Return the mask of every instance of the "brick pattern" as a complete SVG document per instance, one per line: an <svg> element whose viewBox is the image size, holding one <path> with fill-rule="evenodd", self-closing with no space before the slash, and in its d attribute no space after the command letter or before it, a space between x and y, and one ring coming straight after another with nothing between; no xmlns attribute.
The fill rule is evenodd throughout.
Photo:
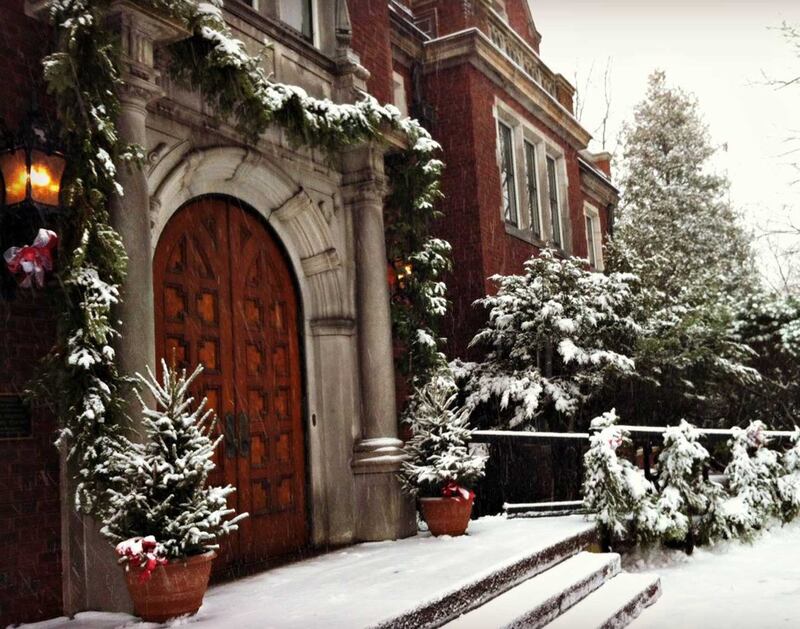
<svg viewBox="0 0 800 629"><path fill-rule="evenodd" d="M539 54L539 38L537 37L535 29L529 20L529 12L525 5L528 0L505 0L506 9L509 25Z"/></svg>
<svg viewBox="0 0 800 629"><path fill-rule="evenodd" d="M445 328L450 356L472 358L476 353L468 349L468 343L484 320L484 313L472 305L475 300L494 290L494 286L488 279L491 275L520 273L525 260L538 251L537 247L507 233L501 215L500 176L496 158L496 129L493 108L495 97L499 98L562 150L565 158L568 182L568 210L571 232L570 253L586 257L587 247L583 213L584 196L580 188L580 175L577 151L539 121L536 116L505 93L478 70L470 66L456 66L427 75L426 96L436 112L436 122L432 130L434 137L443 145L446 168L442 188L446 196L442 206L445 216L437 225L437 232L453 244L455 272L448 280L453 309Z"/></svg>
<svg viewBox="0 0 800 629"><path fill-rule="evenodd" d="M29 622L59 615L61 611L61 562L60 539L59 460L54 443L56 424L53 414L45 408L33 408L32 413L32 438L0 440L0 625L15 622ZM35 297L21 290L13 302L0 302L0 393L22 393L35 371L39 361L53 343L55 331L54 318L41 294Z"/></svg>
<svg viewBox="0 0 800 629"><path fill-rule="evenodd" d="M0 627L9 623L34 621L62 614L59 477L59 457L53 444L56 425L53 414L43 407L32 410L32 439L0 440ZM24 15L24 0L4 0L0 6L0 73L3 77L3 96L0 100L0 114L13 132L30 108L32 89L41 92L42 82L40 59L47 51L42 44L48 41L47 27ZM54 316L44 294L34 297L21 290L13 302L0 301L0 393L21 393L54 340L55 330Z"/></svg>
<svg viewBox="0 0 800 629"><path fill-rule="evenodd" d="M393 94L392 85L392 60L388 6L387 0L347 0L352 26L352 47L360 56L362 65L370 71L370 77L367 82L368 91L382 103L391 103Z"/></svg>

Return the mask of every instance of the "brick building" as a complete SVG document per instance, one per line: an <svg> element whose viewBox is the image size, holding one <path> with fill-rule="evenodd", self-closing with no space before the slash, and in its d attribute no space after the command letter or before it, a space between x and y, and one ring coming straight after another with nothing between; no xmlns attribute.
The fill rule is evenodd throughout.
<svg viewBox="0 0 800 629"><path fill-rule="evenodd" d="M466 2L409 0L387 2L386 17L389 25L380 42L375 28L363 41L354 35L354 46L365 59L379 59L373 89L386 93L391 79L393 99L400 108L423 120L443 149L446 168L443 184L445 198L439 235L453 243L455 272L448 282L454 312L443 334L451 340L450 355L467 356L467 345L485 316L471 304L493 289L489 276L521 272L523 262L542 247L552 246L566 254L588 258L596 268L602 269L602 242L611 225L618 192L610 182L609 154L592 154L586 149L591 136L574 117L573 104L574 89L563 76L552 71L539 56L542 37L535 25L529 0L485 0ZM392 79L384 69L391 57ZM374 51L379 44L385 49L382 58Z"/></svg>
<svg viewBox="0 0 800 629"><path fill-rule="evenodd" d="M161 357L176 352L186 364L206 363L203 389L220 415L261 417L235 427L247 431L253 448L246 459L238 451L219 457L219 479L239 486L237 509L253 514L217 564L225 568L257 565L273 557L362 540L391 539L413 533L413 505L400 493L395 474L399 461L384 244L373 236L382 233L383 159L388 147L373 145L344 150L337 160L289 144L278 130L245 147L234 130L213 116L197 97L171 85L147 51L179 36L170 25L121 2L112 10L126 17L109 21L127 43L133 31L144 40L122 53L138 63L137 90L121 90L124 139L144 145L148 160L143 170L121 175L127 194L111 206L116 220L131 257L125 304L118 314L126 331L116 350L124 373L142 371ZM602 266L602 242L617 195L608 178L608 158L585 152L589 136L572 115L573 88L538 58L540 37L525 0L227 0L225 14L234 32L255 49L265 38L274 43L263 63L278 81L299 85L315 96L350 103L366 91L424 121L444 148L446 198L437 234L453 242L455 270L448 282L454 307L447 331L452 355L462 355L481 318L470 304L489 290L488 275L520 271L522 262L548 242ZM4 424L54 338L55 318L45 290L34 295L20 291L12 301L0 300L0 608L0 623L29 621L86 609L129 609L130 603L110 549L92 522L73 515L72 480L52 443L57 425L47 408L29 408L25 434L12 434ZM42 90L41 59L50 33L41 19L42 0L6 0L0 4L0 72L6 78L0 116L11 130L17 127L30 106L32 92ZM239 286L231 270L231 256L211 247L222 233L252 235L252 262L242 239L240 264L251 264L264 285ZM243 311L271 330L240 348L226 325L255 325L236 318L232 305L241 301L266 308ZM273 478L265 476L253 452L283 465ZM270 377L261 383L237 371L240 363ZM246 400L235 393L240 382L248 384ZM370 508L379 495L383 509Z"/></svg>

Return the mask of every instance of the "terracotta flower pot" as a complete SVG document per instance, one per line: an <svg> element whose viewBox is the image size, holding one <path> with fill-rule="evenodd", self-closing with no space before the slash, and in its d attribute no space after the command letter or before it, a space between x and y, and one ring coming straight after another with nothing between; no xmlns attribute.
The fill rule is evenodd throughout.
<svg viewBox="0 0 800 629"><path fill-rule="evenodd" d="M420 502L423 515L431 533L435 536L446 535L459 536L464 534L468 526L475 496L471 496L467 499L461 497L421 498Z"/></svg>
<svg viewBox="0 0 800 629"><path fill-rule="evenodd" d="M196 613L201 606L208 583L213 560L216 556L216 552L210 551L202 555L193 556L182 560L171 560L165 565L156 567L149 580L142 582L140 578L140 569L126 566L126 581L134 606L135 614L146 621L161 623L178 616Z"/></svg>

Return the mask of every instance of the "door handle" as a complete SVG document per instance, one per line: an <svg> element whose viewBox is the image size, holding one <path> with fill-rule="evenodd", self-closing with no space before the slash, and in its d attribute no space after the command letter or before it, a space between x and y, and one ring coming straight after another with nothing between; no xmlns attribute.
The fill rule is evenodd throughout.
<svg viewBox="0 0 800 629"><path fill-rule="evenodd" d="M246 412L239 412L239 453L243 456L249 456L251 443L250 426L250 422L249 417Z"/></svg>
<svg viewBox="0 0 800 629"><path fill-rule="evenodd" d="M235 458L237 449L236 444L236 435L235 418L234 413L230 412L225 415L224 438L225 456L229 459Z"/></svg>

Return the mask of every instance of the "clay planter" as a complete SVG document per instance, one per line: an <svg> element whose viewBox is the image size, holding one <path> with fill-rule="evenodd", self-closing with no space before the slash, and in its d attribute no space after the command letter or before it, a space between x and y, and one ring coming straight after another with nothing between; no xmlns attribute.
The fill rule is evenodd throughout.
<svg viewBox="0 0 800 629"><path fill-rule="evenodd" d="M435 536L446 535L459 536L464 534L468 526L475 496L471 496L468 500L460 497L420 498L422 513L431 533Z"/></svg>
<svg viewBox="0 0 800 629"><path fill-rule="evenodd" d="M201 555L197 555L181 560L171 560L166 565L157 567L148 581L139 582L140 570L135 568L126 569L126 580L136 615L146 621L161 623L178 616L196 613L201 606L208 583L213 560L217 554L211 551Z"/></svg>

